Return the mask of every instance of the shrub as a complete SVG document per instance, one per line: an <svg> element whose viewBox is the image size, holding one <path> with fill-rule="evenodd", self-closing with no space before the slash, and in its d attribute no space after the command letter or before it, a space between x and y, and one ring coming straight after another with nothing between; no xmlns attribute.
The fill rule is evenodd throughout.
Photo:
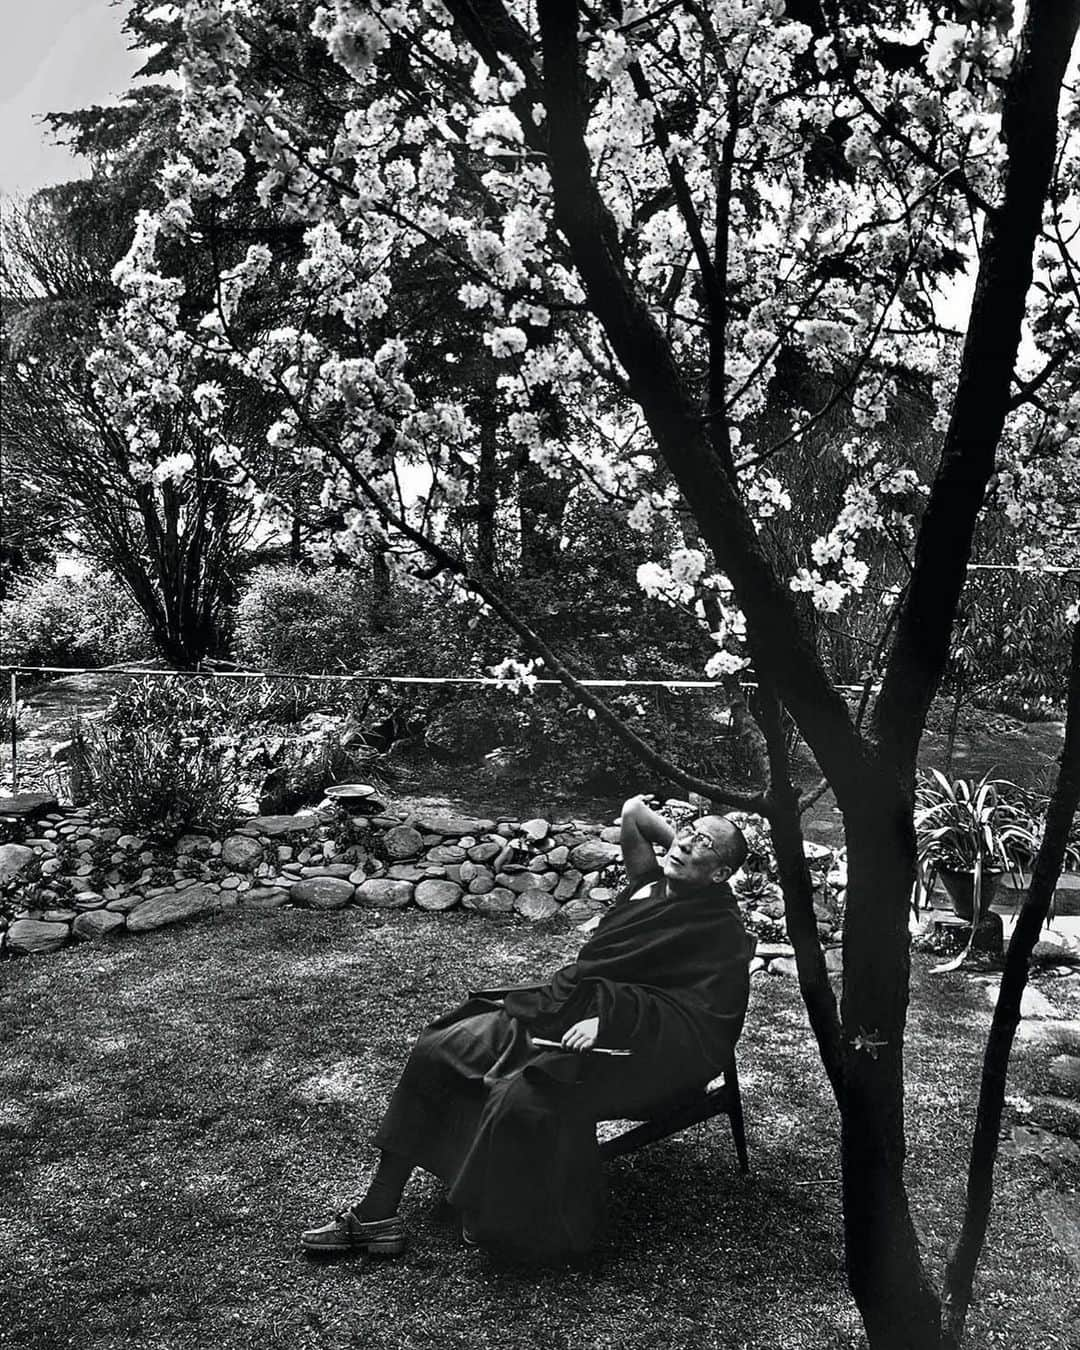
<svg viewBox="0 0 1080 1350"><path fill-rule="evenodd" d="M131 831L171 837L190 830L213 830L228 825L237 811L240 787L234 754L204 731L186 735L179 726L127 725L76 723L73 727L75 765L84 793L103 815Z"/></svg>
<svg viewBox="0 0 1080 1350"><path fill-rule="evenodd" d="M354 668L361 660L367 628L361 575L332 571L306 572L290 566L270 566L253 571L237 607L235 626L237 656L243 664L259 668L313 673Z"/></svg>
<svg viewBox="0 0 1080 1350"><path fill-rule="evenodd" d="M90 573L83 577L21 576L12 581L7 597L0 605L0 656L5 663L23 665L72 665L98 666L149 656L155 651L147 622L126 590L105 573Z"/></svg>

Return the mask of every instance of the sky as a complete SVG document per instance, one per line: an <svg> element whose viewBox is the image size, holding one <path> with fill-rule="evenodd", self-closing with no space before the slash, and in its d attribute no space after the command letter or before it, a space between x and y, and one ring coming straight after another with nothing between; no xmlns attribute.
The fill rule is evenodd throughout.
<svg viewBox="0 0 1080 1350"><path fill-rule="evenodd" d="M127 39L121 30L124 8L103 0L4 0L0 66L0 195L26 195L43 186L84 175L87 165L48 140L45 129L33 121L38 114L114 102L123 94L142 59L127 50Z"/></svg>

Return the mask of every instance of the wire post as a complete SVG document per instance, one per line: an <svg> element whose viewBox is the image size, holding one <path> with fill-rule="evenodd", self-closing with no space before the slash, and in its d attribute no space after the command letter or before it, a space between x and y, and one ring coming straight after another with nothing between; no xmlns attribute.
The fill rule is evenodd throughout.
<svg viewBox="0 0 1080 1350"><path fill-rule="evenodd" d="M17 730L17 672L13 670L10 676L10 725L12 760L12 795L18 795Z"/></svg>

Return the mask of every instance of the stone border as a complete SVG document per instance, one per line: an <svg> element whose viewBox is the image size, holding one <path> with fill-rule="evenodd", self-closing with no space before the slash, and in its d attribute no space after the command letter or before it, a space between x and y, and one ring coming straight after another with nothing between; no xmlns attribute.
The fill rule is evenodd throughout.
<svg viewBox="0 0 1080 1350"><path fill-rule="evenodd" d="M56 952L72 942L150 931L200 915L237 907L261 911L290 906L333 911L350 905L386 909L414 906L433 913L462 907L483 916L514 916L532 923L561 917L589 931L615 895L621 880L618 824L602 826L590 821L467 817L435 811L391 812L374 817L352 816L328 801L316 809L291 815L252 817L219 840L203 833L185 835L167 848L155 848L141 837L95 821L85 809L56 807L37 820L25 842L0 845L0 884L13 882L25 905L8 924L0 917L0 952L13 956ZM760 942L753 969L794 974L793 949L785 942ZM775 897L742 902L756 919L776 921ZM830 968L839 970L839 952L829 951Z"/></svg>

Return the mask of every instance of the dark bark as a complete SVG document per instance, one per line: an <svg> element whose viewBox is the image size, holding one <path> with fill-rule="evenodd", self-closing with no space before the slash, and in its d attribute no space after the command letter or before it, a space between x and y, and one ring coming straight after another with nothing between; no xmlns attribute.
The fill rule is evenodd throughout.
<svg viewBox="0 0 1080 1350"><path fill-rule="evenodd" d="M970 1300L976 1266L983 1247L992 1202L994 1171L1010 1053L1020 1017L1021 996L1027 983L1029 958L1047 917L1063 862L1070 829L1080 801L1080 623L1074 629L1070 664L1065 739L1056 783L1048 808L1044 836L1035 864L1031 882L1008 947L1003 975L983 1061L979 1099L968 1171L965 1211L961 1235L946 1272L946 1346L951 1350L959 1346Z"/></svg>
<svg viewBox="0 0 1080 1350"><path fill-rule="evenodd" d="M946 665L954 618L966 574L975 524L995 462L995 454L1009 406L1012 379L1045 199L1052 175L1057 141L1057 109L1063 80L1080 20L1080 0L1031 0L1004 99L1001 126L1008 154L1001 206L988 218L958 383L938 470L916 543L915 560L875 715L876 734L898 764L913 765L928 708Z"/></svg>
<svg viewBox="0 0 1080 1350"><path fill-rule="evenodd" d="M844 1217L848 1280L874 1350L935 1350L940 1340L940 1303L922 1266L903 1181L906 1147L903 1116L903 1042L909 987L908 903L915 870L915 843L910 790L898 785L867 797L861 810L845 812L848 882L844 936L842 1158Z"/></svg>
<svg viewBox="0 0 1080 1350"><path fill-rule="evenodd" d="M387 559L387 549L378 544L370 549L372 575L368 617L372 632L383 633L389 628L393 617L393 595L391 571Z"/></svg>
<svg viewBox="0 0 1080 1350"><path fill-rule="evenodd" d="M787 933L795 952L800 989L823 1063L838 1104L842 1104L842 1035L836 1000L829 980L813 907L813 888L805 854L798 793L791 780L790 766L780 706L771 687L762 683L754 711L765 738L769 765L769 785L764 812L769 822L784 898Z"/></svg>
<svg viewBox="0 0 1080 1350"><path fill-rule="evenodd" d="M476 505L476 564L481 574L494 575L497 562L495 522L498 502L498 412L497 408L494 361L487 359L484 366L484 396L476 410L476 417L479 427L479 464Z"/></svg>

